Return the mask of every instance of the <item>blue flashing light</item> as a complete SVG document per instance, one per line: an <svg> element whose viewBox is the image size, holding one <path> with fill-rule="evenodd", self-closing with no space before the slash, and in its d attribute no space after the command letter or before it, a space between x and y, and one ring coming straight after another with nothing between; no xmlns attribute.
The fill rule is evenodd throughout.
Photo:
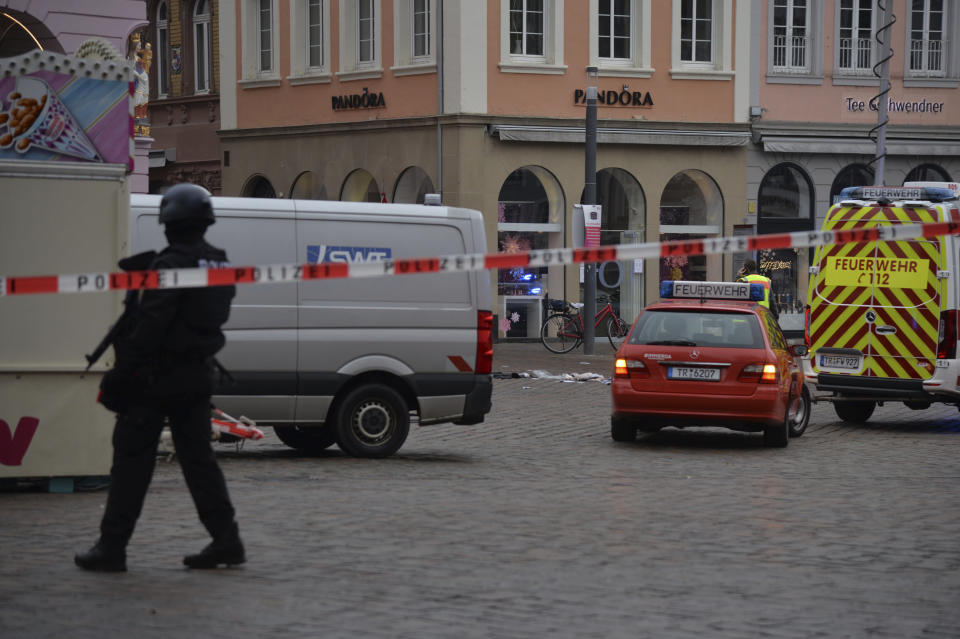
<svg viewBox="0 0 960 639"><path fill-rule="evenodd" d="M532 280L534 277L534 273L524 273L519 279L526 282Z"/></svg>
<svg viewBox="0 0 960 639"><path fill-rule="evenodd" d="M662 281L660 287L660 298L665 299L715 299L745 301L763 301L765 292L763 284L759 282L710 282L688 281Z"/></svg>
<svg viewBox="0 0 960 639"><path fill-rule="evenodd" d="M542 291L542 288L538 287L534 287L529 290L529 294L532 295L540 295Z"/></svg>

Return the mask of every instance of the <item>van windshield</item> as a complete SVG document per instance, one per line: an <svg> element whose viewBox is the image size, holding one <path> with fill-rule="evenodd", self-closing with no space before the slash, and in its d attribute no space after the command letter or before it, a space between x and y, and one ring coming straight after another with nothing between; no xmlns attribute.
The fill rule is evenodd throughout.
<svg viewBox="0 0 960 639"><path fill-rule="evenodd" d="M761 329L757 316L751 313L705 310L648 310L641 314L638 323L629 340L631 344L722 347L737 348L764 348L764 343Z"/></svg>

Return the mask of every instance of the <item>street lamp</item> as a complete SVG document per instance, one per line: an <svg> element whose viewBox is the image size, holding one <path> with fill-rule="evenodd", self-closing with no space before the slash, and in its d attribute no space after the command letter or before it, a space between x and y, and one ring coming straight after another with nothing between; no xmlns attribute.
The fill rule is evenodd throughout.
<svg viewBox="0 0 960 639"><path fill-rule="evenodd" d="M597 205L596 174L597 124L598 68L591 66L587 68L585 143L585 182L583 204ZM584 327L584 354L593 356L595 343L595 328L593 319L596 308L596 265L588 262L584 268L584 307L583 311Z"/></svg>

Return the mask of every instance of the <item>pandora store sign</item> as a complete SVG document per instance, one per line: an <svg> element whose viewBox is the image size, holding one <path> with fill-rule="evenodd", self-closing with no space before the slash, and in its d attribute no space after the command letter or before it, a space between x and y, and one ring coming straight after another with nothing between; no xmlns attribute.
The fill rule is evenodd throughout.
<svg viewBox="0 0 960 639"><path fill-rule="evenodd" d="M631 91L625 86L621 91L612 90L598 91L597 101L598 105L630 107L652 107L654 103L650 92L635 91ZM586 92L582 89L576 89L574 92L574 103L578 105L586 105Z"/></svg>

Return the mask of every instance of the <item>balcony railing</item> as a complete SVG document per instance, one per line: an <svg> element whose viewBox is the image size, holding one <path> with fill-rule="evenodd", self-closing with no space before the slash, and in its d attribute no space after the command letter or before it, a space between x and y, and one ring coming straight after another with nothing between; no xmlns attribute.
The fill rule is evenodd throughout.
<svg viewBox="0 0 960 639"><path fill-rule="evenodd" d="M802 36L775 35L773 45L773 70L779 72L809 72L808 56L809 38Z"/></svg>
<svg viewBox="0 0 960 639"><path fill-rule="evenodd" d="M945 77L944 52L946 44L944 40L924 40L910 40L910 75L916 77Z"/></svg>
<svg viewBox="0 0 960 639"><path fill-rule="evenodd" d="M872 73L872 41L868 38L840 38L839 43L839 68L846 73L858 75L866 75Z"/></svg>

